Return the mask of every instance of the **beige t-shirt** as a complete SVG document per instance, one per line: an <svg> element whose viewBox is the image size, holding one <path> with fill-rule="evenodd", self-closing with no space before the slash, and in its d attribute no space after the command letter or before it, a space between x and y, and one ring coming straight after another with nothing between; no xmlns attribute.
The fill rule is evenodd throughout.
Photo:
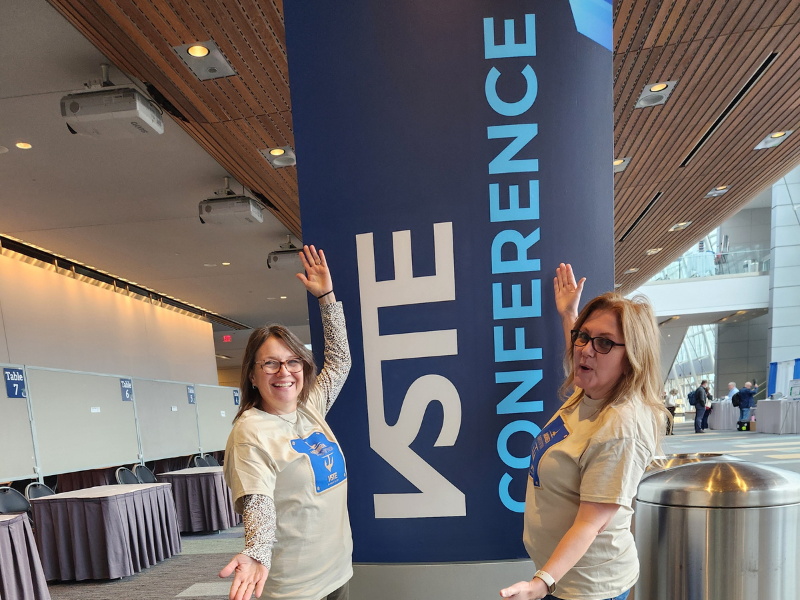
<svg viewBox="0 0 800 600"><path fill-rule="evenodd" d="M523 539L527 550L537 568L542 568L574 521L581 501L619 504L620 508L604 531L600 533L584 555L558 583L556 595L563 600L601 600L614 597L631 588L638 579L639 565L633 537L630 530L633 500L645 469L655 454L658 437L658 426L652 412L637 397L599 412L600 400L584 398L578 406L568 410L560 409L537 436L534 444L527 486Z"/></svg>
<svg viewBox="0 0 800 600"><path fill-rule="evenodd" d="M243 496L261 494L273 499L277 516L276 539L272 553L272 564L262 598L302 600L319 600L343 585L352 577L352 538L347 507L347 472L343 453L323 415L339 393L349 369L350 361L341 302L321 307L325 334L325 364L307 401L293 413L279 417L254 408L245 411L235 423L227 443L224 466L225 479L232 491L236 512L243 512Z"/></svg>

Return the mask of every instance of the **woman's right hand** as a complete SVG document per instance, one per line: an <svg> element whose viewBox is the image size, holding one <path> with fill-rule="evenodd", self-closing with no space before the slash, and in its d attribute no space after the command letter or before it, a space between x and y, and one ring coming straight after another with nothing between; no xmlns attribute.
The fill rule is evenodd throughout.
<svg viewBox="0 0 800 600"><path fill-rule="evenodd" d="M574 322L578 315L578 308L584 284L586 277L582 278L576 283L572 268L570 264L561 263L557 269L554 281L555 298L557 310L562 319L569 317Z"/></svg>
<svg viewBox="0 0 800 600"><path fill-rule="evenodd" d="M256 598L260 598L262 592L269 573L269 569L257 561L244 554L237 554L222 570L218 575L223 579L235 572L229 595L229 600L249 600L254 593Z"/></svg>

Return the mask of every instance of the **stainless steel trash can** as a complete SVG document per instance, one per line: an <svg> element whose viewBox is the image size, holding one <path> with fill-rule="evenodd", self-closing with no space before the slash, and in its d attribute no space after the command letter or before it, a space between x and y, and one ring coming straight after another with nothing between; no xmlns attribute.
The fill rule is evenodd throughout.
<svg viewBox="0 0 800 600"><path fill-rule="evenodd" d="M636 505L636 542L640 564L640 578L635 587L637 600L799 600L800 593L800 475L768 466L740 461L705 461L687 464L654 474L640 483Z"/></svg>
<svg viewBox="0 0 800 600"><path fill-rule="evenodd" d="M650 464L646 469L644 477L648 477L658 472L686 464L707 461L742 461L737 457L720 453L681 453L679 454L670 454L654 457Z"/></svg>

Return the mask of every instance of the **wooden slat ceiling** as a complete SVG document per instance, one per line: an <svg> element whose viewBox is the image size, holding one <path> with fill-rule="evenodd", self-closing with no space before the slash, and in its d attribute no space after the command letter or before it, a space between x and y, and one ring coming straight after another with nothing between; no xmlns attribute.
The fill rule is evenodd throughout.
<svg viewBox="0 0 800 600"><path fill-rule="evenodd" d="M775 148L755 152L754 146L772 131L800 129L800 88L797 84L800 49L800 0L617 0L614 10L614 156L632 158L625 172L615 175L615 275L623 293L635 289L800 162L800 131ZM183 115L176 121L242 183L274 204L274 213L296 236L301 233L295 168L272 169L257 150L286 144L294 147L283 17L282 0L49 0L53 5L119 67L153 87ZM215 41L237 72L237 76L200 82L174 53L171 47L208 39ZM681 168L682 161L772 52L779 55L689 162ZM678 83L666 104L642 109L633 108L645 85L674 79ZM658 192L662 194L624 241L619 241ZM727 194L707 200L704 195L716 185L729 185ZM669 227L681 221L693 221L687 230L669 233ZM646 249L662 247L662 252L647 258ZM627 269L639 267L637 273L625 274Z"/></svg>

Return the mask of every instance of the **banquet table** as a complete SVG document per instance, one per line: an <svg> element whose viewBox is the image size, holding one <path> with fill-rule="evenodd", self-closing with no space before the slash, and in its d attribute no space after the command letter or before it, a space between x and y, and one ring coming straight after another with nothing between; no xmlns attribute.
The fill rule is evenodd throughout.
<svg viewBox="0 0 800 600"><path fill-rule="evenodd" d="M220 531L232 527L241 522L241 517L234 510L231 493L224 480L222 467L195 467L158 474L157 477L160 481L172 484L180 532Z"/></svg>
<svg viewBox="0 0 800 600"><path fill-rule="evenodd" d="M738 407L734 407L729 399L724 401L712 402L712 411L708 418L708 424L710 429L715 430L736 430L736 426L740 415L740 411Z"/></svg>
<svg viewBox="0 0 800 600"><path fill-rule="evenodd" d="M181 552L181 543L170 485L163 483L155 484L107 485L51 495L31 500L33 516L36 527L36 538L46 580L114 579L129 576Z"/></svg>
<svg viewBox="0 0 800 600"><path fill-rule="evenodd" d="M13 514L9 515L0 515L0 597L4 600L49 600L50 596L33 533L26 514Z"/></svg>
<svg viewBox="0 0 800 600"><path fill-rule="evenodd" d="M800 401L788 399L768 400L759 400L757 406L758 410L757 415L757 430L762 433L787 434L793 434L800 433Z"/></svg>

